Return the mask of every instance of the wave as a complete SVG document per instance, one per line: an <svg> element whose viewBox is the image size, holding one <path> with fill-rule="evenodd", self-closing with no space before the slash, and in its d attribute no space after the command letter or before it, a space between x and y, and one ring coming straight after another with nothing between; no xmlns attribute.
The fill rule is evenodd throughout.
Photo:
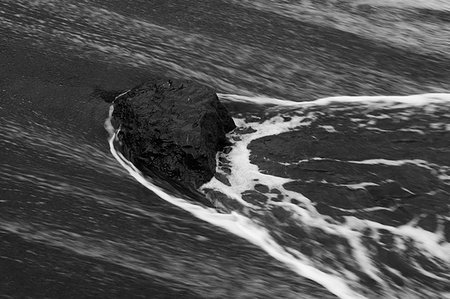
<svg viewBox="0 0 450 299"><path fill-rule="evenodd" d="M230 232L247 240L263 249L270 255L286 264L293 270L300 275L310 279L319 283L335 294L342 298L357 298L361 296L354 292L340 279L329 275L304 263L291 254L286 251L273 240L265 229L259 226L250 219L244 216L234 212L227 214L218 213L215 209L207 208L191 203L182 198L172 196L171 194L155 185L150 181L130 162L119 152L115 149L114 142L118 132L113 127L111 123L111 119L113 107L110 108L110 117L106 120L105 126L110 135L109 143L111 152L116 159L129 173L133 177L140 183L147 188L163 199L189 212L198 218L212 224L223 228Z"/></svg>
<svg viewBox="0 0 450 299"><path fill-rule="evenodd" d="M226 195L222 204L229 207L237 207L230 202L236 202L240 208L229 208L227 213L193 203L160 187L150 178L146 177L117 151L114 143L117 132L112 126L109 118L105 121L105 126L110 135L109 142L111 153L133 178L167 202L189 212L197 218L224 229L253 243L284 264L299 275L315 281L340 298L358 298L379 296L394 297L401 295L420 296L445 292L445 284L449 282L448 269L450 265L450 246L443 233L443 228L449 220L444 215L440 216L438 228L434 231L427 230L417 225L417 219L401 225L383 224L361 214L397 208L393 207L374 206L363 209L340 209L348 213L343 221L319 211L313 199L284 187L297 179L269 174L254 164L251 158L251 142L270 136L275 136L289 132L294 132L310 127L323 113L332 111L342 113L361 109L368 116L367 123L372 115L381 119L379 112L392 116L399 113L411 117L421 114L430 116L437 111L441 121L450 116L450 94L430 94L401 97L335 97L306 102L295 102L264 97L253 97L225 94L219 94L224 103L250 103L257 106L264 106L265 111L272 111L259 119L235 118L238 129L229 136L234 142L231 152L218 155L218 166L216 171L226 177L229 184L215 178L201 188L207 197L211 189ZM381 164L387 167L397 167L411 164L426 169L434 174L439 173L442 186L448 185L448 167L421 160L402 160L370 159L355 161L334 160L334 162L359 164L368 166ZM421 274L414 276L382 260L372 252L374 242L379 242L387 232L394 240L393 252L404 256L413 266L409 271ZM284 199L280 201L274 198L260 202L249 199L249 190L254 191L262 186L267 197L281 195ZM336 184L332 185L357 190L380 184L372 182L363 182L354 184ZM334 159L313 157L302 161L306 163ZM329 133L337 132L332 125L321 125ZM288 167L300 163L276 162ZM307 253L306 247L316 250L315 254ZM424 287L428 281L434 281L430 288ZM282 221L276 214L284 210ZM445 132L449 130L445 125L438 127ZM294 234L301 231L301 239ZM424 286L422 290L416 289L417 285ZM420 131L417 127L421 123L416 123L414 129ZM321 235L321 241L314 235ZM411 254L410 250L419 251ZM400 279L403 283L395 284ZM110 118L113 110L111 106Z"/></svg>

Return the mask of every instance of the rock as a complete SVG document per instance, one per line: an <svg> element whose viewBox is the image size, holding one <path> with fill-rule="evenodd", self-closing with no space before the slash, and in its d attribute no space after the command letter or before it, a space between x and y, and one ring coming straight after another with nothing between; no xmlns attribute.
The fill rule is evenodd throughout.
<svg viewBox="0 0 450 299"><path fill-rule="evenodd" d="M210 88L191 81L164 79L151 80L130 90L117 98L114 102L113 123L120 125L119 139L122 145L121 152L139 169L149 169L153 172L157 172L163 177L172 179L191 187L197 188L211 179L215 173L216 163L216 152L222 150L224 146L229 145L225 134L234 129L235 125L227 110L219 101L214 91Z"/></svg>

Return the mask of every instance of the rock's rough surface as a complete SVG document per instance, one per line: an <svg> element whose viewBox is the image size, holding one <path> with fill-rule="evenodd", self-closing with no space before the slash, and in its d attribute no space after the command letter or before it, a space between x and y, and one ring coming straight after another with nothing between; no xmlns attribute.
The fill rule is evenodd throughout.
<svg viewBox="0 0 450 299"><path fill-rule="evenodd" d="M214 91L210 88L191 81L182 80L154 79L132 89L116 99L114 103L113 121L121 126L119 138L122 144L122 151L139 169L147 169L157 172L161 175L183 183L188 186L197 188L212 178L215 172L216 162L215 158L216 152L220 150L227 144L226 133L234 129L235 125L227 110L219 101Z"/></svg>

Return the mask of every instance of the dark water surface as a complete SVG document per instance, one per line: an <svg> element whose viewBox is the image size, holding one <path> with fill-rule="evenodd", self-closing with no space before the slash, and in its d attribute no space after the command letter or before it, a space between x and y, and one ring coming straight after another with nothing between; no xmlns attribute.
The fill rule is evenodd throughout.
<svg viewBox="0 0 450 299"><path fill-rule="evenodd" d="M450 218L449 205L450 183L450 94L450 7L442 1L254 1L98 1L4 0L0 4L0 252L0 297L23 298L145 297L150 298L390 298L447 298L450 293ZM230 187L214 179L202 190L223 195L220 208L234 213L221 214L174 197L170 189L162 197L135 179L111 154L104 124L110 106L92 95L96 89L125 90L156 74L195 79L216 88L241 128L231 135L236 144L217 170L230 180ZM340 95L359 96L352 98L338 98L333 102L299 105L295 103ZM374 98L361 96L422 94L437 93L409 98Z"/></svg>

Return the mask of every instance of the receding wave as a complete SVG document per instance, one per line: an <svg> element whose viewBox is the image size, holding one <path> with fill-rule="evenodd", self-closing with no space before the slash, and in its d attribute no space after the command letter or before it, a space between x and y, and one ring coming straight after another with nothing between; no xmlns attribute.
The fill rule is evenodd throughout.
<svg viewBox="0 0 450 299"><path fill-rule="evenodd" d="M116 131L107 119L105 126L110 134L110 151L116 159L137 181L163 199L205 221L225 229L255 244L299 275L315 281L340 298L445 296L450 279L448 273L450 265L448 230L450 223L446 207L449 203L441 196L449 190L450 160L429 153L445 150L439 144L419 143L423 135L440 136L449 134L450 94L430 94L401 97L337 97L302 103L273 99L221 94L220 98L230 106L250 103L260 107L257 114L247 113L235 118L238 128L228 136L234 143L228 154L219 153L217 172L227 178L227 183L214 178L200 189L208 196L213 191L224 195L220 201L221 210L202 207L157 186L151 179L147 178L118 152L114 144ZM336 136L353 135L370 139L385 134L387 139L391 138L389 134L398 130L418 138L417 148L422 150L406 154L398 147L401 157L385 150L370 152L370 147L364 152L354 153L352 159L345 159L346 153L334 150L322 152L321 156L299 157L294 161L282 152L297 150L293 148L283 148L283 143L278 142L275 150L264 148L265 154L259 153L257 142L271 143L269 139L291 133L302 143L302 131L319 136L317 132L321 132L325 150L328 144L325 139L334 138L336 145L346 147ZM417 199L431 201L442 208L431 211L419 204L414 218L400 217L398 213ZM367 202L362 194L380 187L399 186L395 194L386 194L382 202ZM429 186L415 186L404 176L412 171L434 182ZM428 217L427 213L434 213L436 226L423 225L422 220ZM332 191L323 200L311 187ZM345 178L338 171L352 168L354 178ZM361 200L350 205L345 201L356 195ZM335 171L337 175L329 176L328 171ZM394 140L398 144L411 142Z"/></svg>

